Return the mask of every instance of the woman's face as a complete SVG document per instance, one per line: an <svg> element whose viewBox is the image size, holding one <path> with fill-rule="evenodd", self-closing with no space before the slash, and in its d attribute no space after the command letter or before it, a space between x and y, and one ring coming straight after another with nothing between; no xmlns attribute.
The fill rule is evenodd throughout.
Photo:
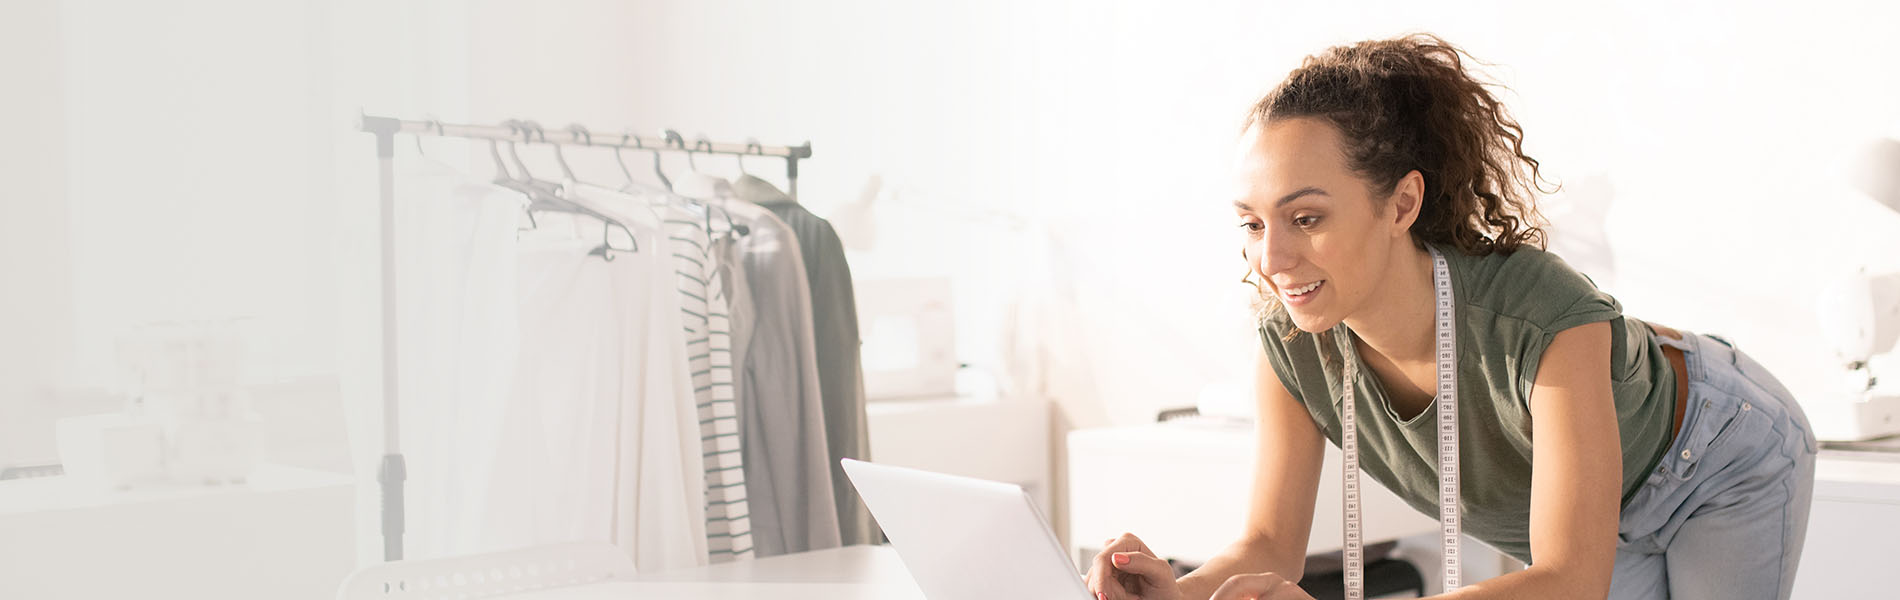
<svg viewBox="0 0 1900 600"><path fill-rule="evenodd" d="M1360 309L1384 279L1395 243L1410 243L1406 230L1412 220L1394 212L1403 203L1374 198L1366 183L1347 167L1336 128L1319 119L1295 118L1253 126L1241 139L1241 156L1236 168L1238 192L1235 206L1245 240L1246 258L1265 290L1274 294L1300 330L1316 333L1326 331Z"/></svg>

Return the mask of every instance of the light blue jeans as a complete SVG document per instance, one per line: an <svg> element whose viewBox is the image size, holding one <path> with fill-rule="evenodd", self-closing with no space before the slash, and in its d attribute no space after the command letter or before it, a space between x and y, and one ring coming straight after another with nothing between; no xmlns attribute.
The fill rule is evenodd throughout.
<svg viewBox="0 0 1900 600"><path fill-rule="evenodd" d="M1788 599L1804 542L1812 494L1817 445L1805 415L1788 390L1758 363L1719 336L1685 333L1681 341L1656 334L1657 341L1683 350L1689 381L1688 400L1681 432L1620 515L1618 549L1609 597L1613 599Z"/></svg>

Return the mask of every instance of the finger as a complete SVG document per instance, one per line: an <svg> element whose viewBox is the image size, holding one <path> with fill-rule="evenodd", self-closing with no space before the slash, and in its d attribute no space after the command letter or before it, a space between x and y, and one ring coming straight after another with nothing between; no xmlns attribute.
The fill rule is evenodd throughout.
<svg viewBox="0 0 1900 600"><path fill-rule="evenodd" d="M1276 575L1270 573L1237 575L1232 576L1217 589L1209 600L1284 600L1309 597L1295 585Z"/></svg>
<svg viewBox="0 0 1900 600"><path fill-rule="evenodd" d="M1132 533L1125 532L1105 542L1104 547L1104 552L1119 552L1138 551L1150 554L1155 554L1143 541Z"/></svg>
<svg viewBox="0 0 1900 600"><path fill-rule="evenodd" d="M1087 577L1087 586L1090 591L1098 596L1098 600L1128 600L1132 597L1126 588L1116 576L1117 572L1111 564L1112 552L1104 551L1094 557L1091 568Z"/></svg>
<svg viewBox="0 0 1900 600"><path fill-rule="evenodd" d="M1104 589L1106 600L1138 600L1148 587L1140 575L1116 569L1112 564L1112 558L1117 553L1143 553L1153 557L1154 553L1136 536L1129 532L1124 532L1116 537L1105 541L1105 549L1097 556L1097 564L1101 566L1102 578L1105 583Z"/></svg>
<svg viewBox="0 0 1900 600"><path fill-rule="evenodd" d="M1158 584L1164 580L1172 581L1174 577L1173 567L1164 560L1145 553L1135 552L1121 552L1112 554L1112 563L1116 569L1122 572L1140 577L1147 584Z"/></svg>
<svg viewBox="0 0 1900 600"><path fill-rule="evenodd" d="M1151 556L1155 555L1135 534L1124 532L1117 536L1103 541L1103 550L1094 558L1090 581L1092 590L1103 594L1107 600L1137 600L1143 594L1146 587L1141 576L1116 569L1111 562L1113 555L1119 552L1138 552L1147 554Z"/></svg>

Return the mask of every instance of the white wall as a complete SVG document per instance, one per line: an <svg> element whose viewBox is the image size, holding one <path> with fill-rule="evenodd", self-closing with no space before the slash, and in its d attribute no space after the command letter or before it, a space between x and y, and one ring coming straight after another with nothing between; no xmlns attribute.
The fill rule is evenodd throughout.
<svg viewBox="0 0 1900 600"><path fill-rule="evenodd" d="M1573 256L1637 316L1688 329L1727 334L1784 378L1809 404L1822 405L1836 365L1812 330L1812 282L1869 261L1900 269L1900 218L1852 195L1836 167L1858 143L1900 132L1900 43L1887 33L1900 8L1861 2L1825 2L1800 8L1626 2L1599 6L1475 3L1457 7L1381 1L1352 9L1301 3L971 2L926 4L831 1L808 2L472 4L469 114L482 120L527 115L551 126L571 122L815 143L816 157L803 165L802 200L822 215L844 213L874 179L881 183L875 249L851 256L857 276L932 274L956 277L964 359L1057 401L1056 460L1067 428L1143 423L1162 408L1191 404L1203 384L1245 383L1254 336L1245 318L1223 183L1237 124L1247 106L1307 54L1332 44L1420 29L1436 31L1495 65L1535 156L1585 207L1550 201L1563 249L1606 239L1614 253L1605 257ZM1016 337L999 328L1013 314Z"/></svg>
<svg viewBox="0 0 1900 600"><path fill-rule="evenodd" d="M1818 397L1834 365L1811 328L1813 279L1867 261L1897 268L1900 218L1854 196L1838 169L1858 143L1900 130L1900 44L1886 29L1900 14L1891 3L1822 2L1796 10L1759 6L1631 3L1551 9L1508 3L1421 7L1413 3L1370 3L1358 10L1245 2L1168 5L1139 2L897 4L835 1L833 2L476 4L471 10L471 110L482 117L533 116L550 125L574 121L780 141L811 139L818 152L804 167L803 200L823 213L854 200L873 175L885 183L877 250L853 262L859 274L923 272L958 275L970 360L999 362L995 326L1005 300L1052 277L1073 287L1068 307L1088 338L1051 342L1071 367L1055 368L1048 386L1078 426L1147 421L1157 408L1191 403L1200 384L1244 378L1251 335L1237 306L1237 264L1221 189L1236 124L1248 104L1305 55L1335 43L1420 29L1436 31L1494 64L1528 136L1527 149L1575 194L1612 200L1604 225L1618 272L1597 277L1634 315L1689 329L1729 334L1809 398ZM1042 230L1051 232L1060 273L1028 272L1015 248L1035 248ZM973 224L968 217L990 210L1016 215L1031 226L1011 238L996 219ZM1569 214L1560 196L1548 205L1554 216Z"/></svg>
<svg viewBox="0 0 1900 600"><path fill-rule="evenodd" d="M95 390L112 386L114 336L140 321L247 317L259 383L316 382L276 403L284 456L340 457L339 397L375 397L375 220L370 137L349 130L355 111L484 123L522 116L555 128L577 120L594 126L814 144L817 156L803 164L802 199L820 215L838 213L878 178L876 248L852 256L856 274L939 274L957 277L966 360L994 371L1019 367L1017 386L1046 392L1061 404L1060 422L1079 427L1148 422L1158 408L1190 404L1202 384L1245 381L1251 344L1223 183L1237 124L1248 105L1305 55L1331 44L1419 29L1436 31L1496 65L1535 156L1577 196L1614 200L1604 219L1617 273L1600 279L1634 315L1693 330L1727 333L1785 379L1814 409L1834 367L1810 326L1813 282L1863 262L1900 270L1900 217L1853 196L1837 167L1862 140L1900 134L1899 4L1834 0L1792 8L1714 3L1569 5L1368 3L1349 8L1320 3L972 2L926 4L836 0L695 2L320 1L42 2L7 2L0 27L6 114L21 115L0 157L8 185L0 225L0 413L33 417L97 407ZM51 437L6 430L0 459L45 454ZM1018 324L1028 340L1005 340L999 328L1013 299L1037 299ZM607 154L571 153L577 171L617 180ZM430 155L452 160L474 149L441 142ZM707 160L700 167L732 173L730 161ZM0 417L20 432L45 425Z"/></svg>
<svg viewBox="0 0 1900 600"><path fill-rule="evenodd" d="M199 0L182 3L23 3L9 59L37 92L8 98L33 119L17 170L41 175L8 194L22 214L8 243L48 249L16 271L43 292L13 299L53 318L22 320L44 351L41 387L101 385L112 377L112 336L138 321L199 317L251 317L264 378L335 373L343 297L365 285L363 205L348 205L368 183L367 142L346 131L354 110L492 121L520 115L553 127L580 120L606 129L675 127L690 135L816 143L802 180L805 201L822 212L851 201L874 175L884 182L879 246L857 262L861 273L922 272L960 275L971 360L996 364L995 319L1020 286L1056 276L1073 285L1074 312L1093 336L1053 389L1083 426L1146 420L1155 408L1186 403L1201 382L1242 377L1249 334L1236 320L1233 245L1220 197L1235 124L1247 105L1304 55L1328 44L1416 29L1437 31L1497 65L1533 151L1562 182L1603 181L1615 200L1607 224L1620 272L1605 282L1634 314L1689 328L1731 333L1799 389L1816 389L1830 365L1808 328L1809 277L1900 254L1881 251L1900 219L1854 197L1836 171L1855 143L1900 129L1900 70L1885 67L1900 47L1882 28L1899 10L1889 3L1825 2L1800 8L1619 5L1552 11L1507 4L1425 8L1406 3L1372 3L1359 10L1241 2L1170 6L1138 2L898 4L859 2L226 2ZM1064 273L1023 272L1012 248L1039 246L1046 229ZM994 236L999 212L1019 217L1016 238ZM616 174L602 156L581 157L582 173Z"/></svg>
<svg viewBox="0 0 1900 600"><path fill-rule="evenodd" d="M0 333L0 416L0 459L51 458L52 431L44 419L57 410L49 395L72 347L70 254L66 244L69 217L66 205L66 124L57 3L45 0L18 3L0 23L0 73L7 77L9 92L0 95L0 114L17 115L12 143L0 144L0 179L9 182L0 195L0 287ZM14 89L38 92L13 93Z"/></svg>

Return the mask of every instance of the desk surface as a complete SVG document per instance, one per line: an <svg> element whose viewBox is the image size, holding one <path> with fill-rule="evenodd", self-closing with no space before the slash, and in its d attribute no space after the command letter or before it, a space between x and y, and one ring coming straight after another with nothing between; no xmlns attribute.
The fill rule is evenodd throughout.
<svg viewBox="0 0 1900 600"><path fill-rule="evenodd" d="M689 569L682 569L635 576L633 581L648 582L704 582L709 581L771 583L885 583L915 586L914 581L893 546L855 545L837 548L751 560L737 561Z"/></svg>
<svg viewBox="0 0 1900 600"><path fill-rule="evenodd" d="M927 600L915 587L906 589L865 584L809 583L681 582L621 582L592 584L502 597L511 600L619 600L642 599L752 600Z"/></svg>
<svg viewBox="0 0 1900 600"><path fill-rule="evenodd" d="M272 493L354 485L349 475L286 466L265 464L258 467L244 483L223 485L167 484L142 485L128 490L111 490L92 485L89 481L62 476L14 480L0 482L0 516L23 515L56 510L70 510L183 501L218 495Z"/></svg>
<svg viewBox="0 0 1900 600"><path fill-rule="evenodd" d="M631 581L616 581L506 596L512 600L571 600L647 598L689 598L711 600L926 600L892 546L850 546L839 548L636 576Z"/></svg>

